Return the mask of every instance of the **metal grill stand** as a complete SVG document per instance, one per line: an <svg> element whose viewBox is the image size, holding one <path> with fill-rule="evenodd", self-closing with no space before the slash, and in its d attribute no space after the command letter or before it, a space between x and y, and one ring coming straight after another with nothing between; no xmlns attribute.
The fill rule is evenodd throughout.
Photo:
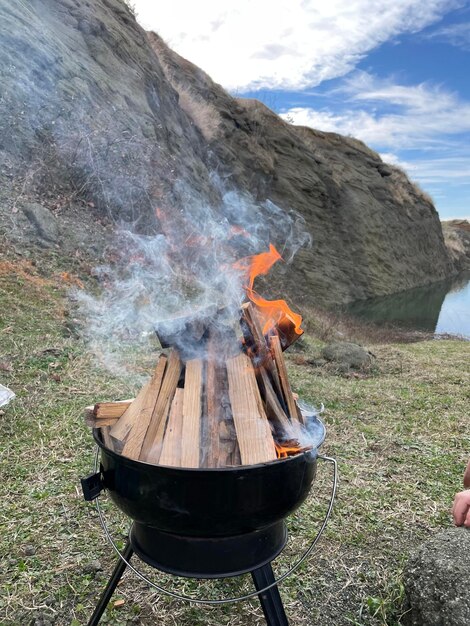
<svg viewBox="0 0 470 626"><path fill-rule="evenodd" d="M276 579L270 562L284 549L287 538L287 533L284 522L276 523L269 527L240 536L197 539L173 535L169 533L147 528L134 521L124 551L120 551L111 536L101 509L98 496L104 488L101 473L98 469L98 449L96 450L95 473L81 480L85 500L95 500L99 518L106 536L119 559L87 626L97 626L126 568L130 569L139 577L159 592L179 600L200 604L218 605L246 600L258 596L268 626L289 626L277 585L297 570L312 552L326 527L333 507L337 484L337 464L335 459L321 455L317 458L333 464L333 484L328 508L320 528L308 548L289 570ZM134 553L143 561L155 568L176 575L197 578L225 578L246 573L251 573L256 591L241 596L215 600L188 597L166 589L153 582L129 562Z"/></svg>
<svg viewBox="0 0 470 626"><path fill-rule="evenodd" d="M261 567L252 571L251 574L257 591L261 591L258 595L266 621L268 626L288 626L288 620L282 602L278 588L276 584L265 590L266 587L275 583L274 575L270 562ZM98 626L101 618L134 552L129 538L122 553L122 557L118 561L110 579L101 596L99 601L87 626Z"/></svg>

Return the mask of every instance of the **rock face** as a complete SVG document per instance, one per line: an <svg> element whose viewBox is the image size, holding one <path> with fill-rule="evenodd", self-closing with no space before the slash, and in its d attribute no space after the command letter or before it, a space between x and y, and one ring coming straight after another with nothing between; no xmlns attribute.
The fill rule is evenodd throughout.
<svg viewBox="0 0 470 626"><path fill-rule="evenodd" d="M92 7L84 0L31 0L26 11L24 4L0 0L0 16L2 97L0 103L0 162L4 173L25 179L24 189L47 198L51 191L60 192L72 199L86 198L96 206L97 213L115 220L148 223L154 221L154 206L161 204L177 203L175 179L190 184L196 197L200 193L210 197L212 191L203 162L206 144L178 105L178 95L167 81L143 31L125 4L119 0L98 0Z"/></svg>
<svg viewBox="0 0 470 626"><path fill-rule="evenodd" d="M462 528L456 528L442 532L428 541L414 554L410 558L405 571L406 613L402 622L408 626L467 626L470 622L470 605L469 601L470 577L470 530Z"/></svg>
<svg viewBox="0 0 470 626"><path fill-rule="evenodd" d="M249 193L258 201L270 200L284 210L299 212L313 237L314 247L300 251L286 275L277 277L296 304L333 304L390 293L439 280L455 271L444 243L441 227L431 201L400 171L383 163L378 155L357 140L290 125L259 102L233 98L198 68L173 52L153 33L146 35L122 0L95 0L92 10L86 0L33 0L27 5L0 0L0 68L2 84L0 103L0 229L10 237L19 236L27 225L22 210L24 202L39 203L76 227L61 230L65 247L68 232L80 230L80 222L94 220L102 227L124 221L143 231L160 228L154 214L157 207L174 212L197 201L217 206L222 189L213 180L216 171L226 190L237 189Z"/></svg>
<svg viewBox="0 0 470 626"><path fill-rule="evenodd" d="M470 270L470 222L467 220L457 220L442 221L442 226L446 245L449 251L453 264L458 272Z"/></svg>

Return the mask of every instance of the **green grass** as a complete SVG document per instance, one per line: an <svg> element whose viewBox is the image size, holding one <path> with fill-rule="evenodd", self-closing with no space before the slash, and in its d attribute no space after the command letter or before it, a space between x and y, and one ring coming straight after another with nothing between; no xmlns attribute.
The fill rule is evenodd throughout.
<svg viewBox="0 0 470 626"><path fill-rule="evenodd" d="M400 624L402 593L401 572L408 553L430 535L451 524L450 509L454 493L461 488L461 476L470 448L468 429L470 344L459 341L425 341L418 343L373 345L378 362L372 373L357 379L308 365L308 360L318 352L321 342L310 337L306 342L304 365L293 351L288 361L292 385L307 402L326 405L323 416L328 432L323 452L339 460L340 482L334 514L322 540L304 568L284 582L281 592L292 626L364 624ZM8 271L0 264L0 381L14 390L18 397L0 414L0 522L2 530L0 534L0 625L9 626L45 622L63 626L86 624L116 560L104 538L93 505L83 502L78 479L92 470L94 450L91 434L81 419L83 407L99 399L127 398L136 391L128 381L116 378L96 366L82 341L71 331L65 285L52 269L41 271L33 266L16 265ZM115 626L130 624L173 626L218 625L251 626L265 623L257 601L219 607L190 605L161 596L128 573L114 596L126 600L120 609L110 607L102 623ZM315 534L325 510L331 485L331 469L319 462L318 477L309 500L289 521L291 539L275 570L282 573ZM183 579L175 580L142 567L148 575L183 593L216 597L251 589L250 580L200 583ZM128 524L108 501L103 504L116 537L122 542Z"/></svg>

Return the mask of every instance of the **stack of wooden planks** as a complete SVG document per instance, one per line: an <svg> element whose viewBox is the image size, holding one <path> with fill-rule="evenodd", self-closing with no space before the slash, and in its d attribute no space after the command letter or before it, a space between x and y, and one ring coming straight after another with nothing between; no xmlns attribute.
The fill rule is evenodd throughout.
<svg viewBox="0 0 470 626"><path fill-rule="evenodd" d="M294 454L303 450L296 440L303 421L288 379L283 352L287 334L283 333L283 347L277 334L264 335L256 308L251 302L242 307L240 325L242 333L235 352L227 347L223 332L216 326L208 328L199 351L192 350L190 355L203 355L196 358L182 358L177 349L171 348L166 355L161 355L150 380L132 400L99 403L86 409L86 421L91 427L100 428L106 446L131 459L168 466L191 468L204 467L213 468L270 462L287 454Z"/></svg>

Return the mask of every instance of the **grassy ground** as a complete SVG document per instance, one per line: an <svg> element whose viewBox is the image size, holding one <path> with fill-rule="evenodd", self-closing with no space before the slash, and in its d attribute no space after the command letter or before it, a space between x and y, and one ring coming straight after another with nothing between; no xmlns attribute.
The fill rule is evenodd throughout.
<svg viewBox="0 0 470 626"><path fill-rule="evenodd" d="M468 430L470 343L452 340L370 345L378 361L371 374L348 377L310 365L308 360L320 350L321 342L311 337L304 344L304 350L288 357L293 386L305 400L326 406L323 418L329 431L322 452L338 458L340 474L339 491L333 517L321 542L305 566L282 586L281 592L292 626L366 624L400 624L402 590L400 574L408 553L430 535L451 524L449 510L455 491L461 488L461 475L470 450ZM52 265L46 271L12 256L0 260L0 381L17 392L16 400L0 411L0 562L0 625L5 626L33 624L85 625L116 560L105 541L93 506L82 501L78 479L93 469L93 441L81 417L83 407L97 400L125 398L134 392L128 383L97 369L71 325L67 313L66 287L75 280L73 274L64 275ZM125 600L119 609L112 604L101 623L117 626L127 624L171 626L253 626L265 623L257 601L214 608L178 602L159 595L127 573L113 600ZM278 574L301 552L317 529L327 503L332 471L323 463L309 501L289 521L291 541L276 566ZM249 580L216 583L173 580L142 568L153 578L188 594L227 595L250 587ZM104 506L117 540L122 544L127 524L106 501Z"/></svg>

